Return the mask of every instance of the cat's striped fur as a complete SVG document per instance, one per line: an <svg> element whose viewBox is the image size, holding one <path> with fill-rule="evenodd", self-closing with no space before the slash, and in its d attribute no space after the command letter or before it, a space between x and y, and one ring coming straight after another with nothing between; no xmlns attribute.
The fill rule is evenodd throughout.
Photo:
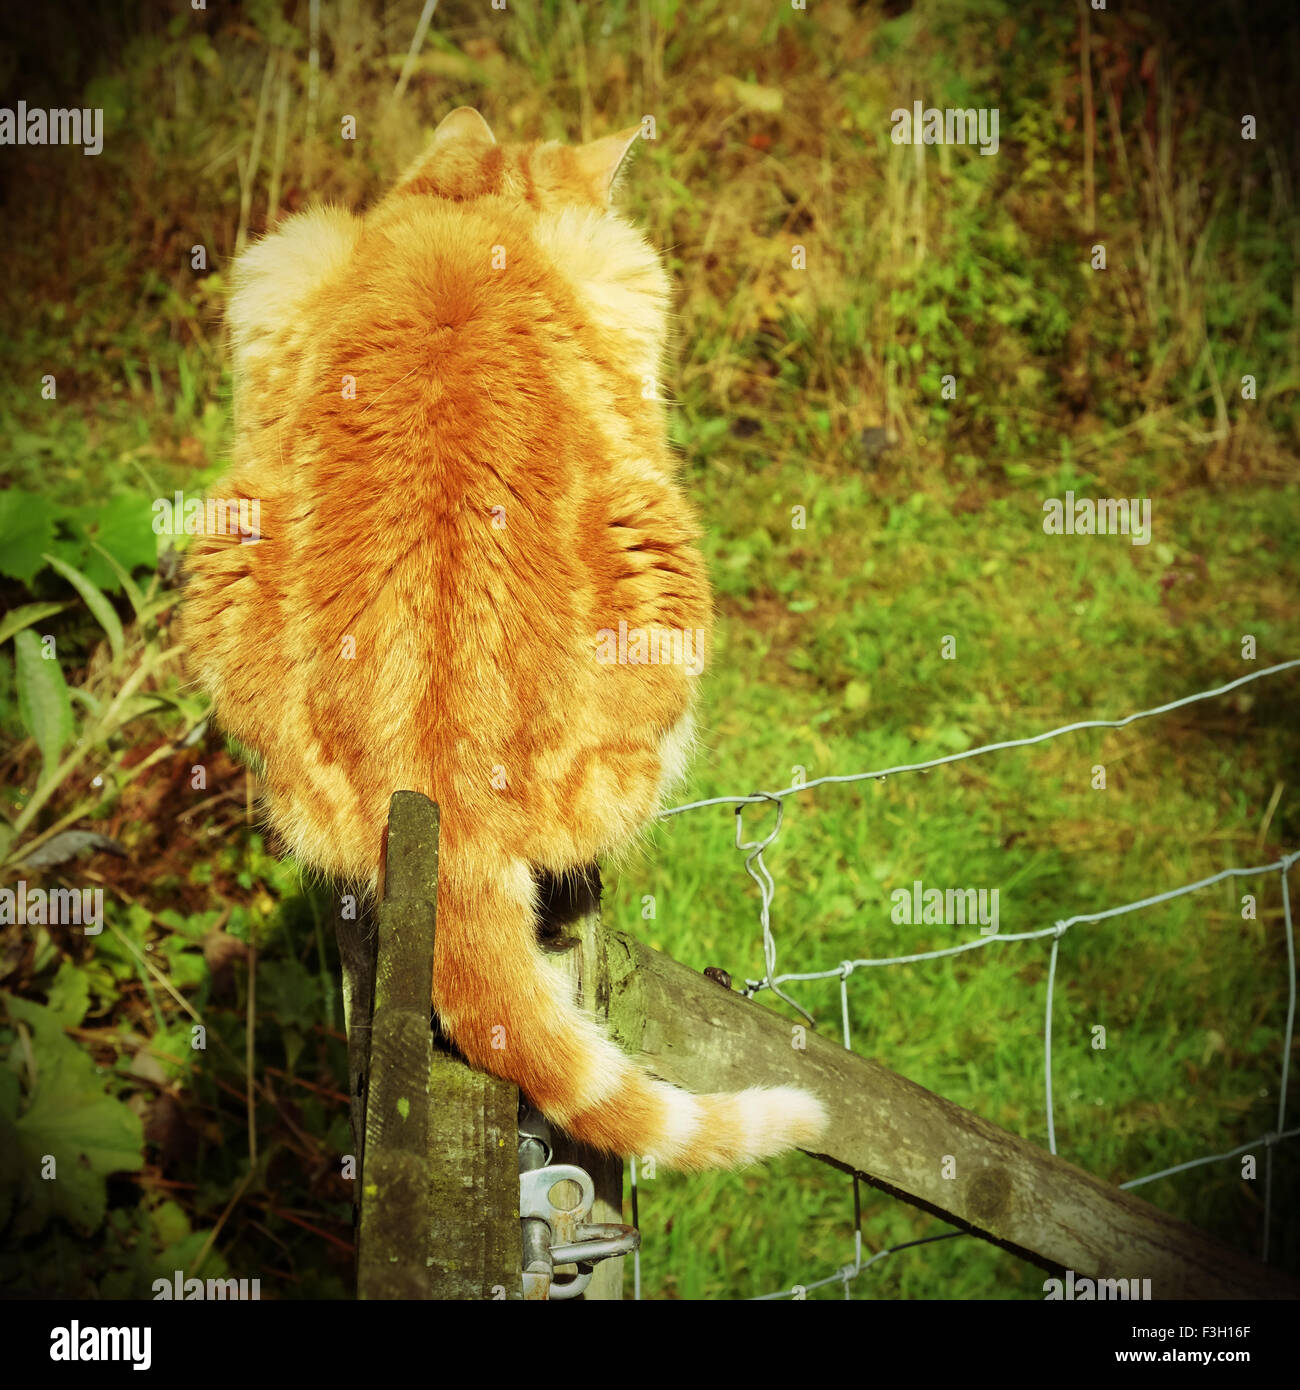
<svg viewBox="0 0 1300 1390"><path fill-rule="evenodd" d="M463 107L443 120L428 151L366 217L327 207L293 217L238 259L229 309L236 405L235 459L221 494L260 499L262 541L250 546L202 536L192 548L184 625L190 667L225 727L264 758L267 813L289 847L311 867L373 888L379 882L388 799L395 789L418 789L441 803L442 842L433 1000L445 1029L472 1063L514 1080L551 1120L595 1146L688 1169L744 1163L814 1139L825 1120L820 1101L792 1087L695 1097L652 1078L621 1053L574 1005L535 945L536 870L562 874L627 845L654 815L688 753L694 676L680 664L623 664L598 660L601 630L667 629L708 635L711 604L693 516L676 480L657 383L665 346L669 281L648 241L610 207L610 184L637 130L585 145L498 145L478 113Z"/></svg>

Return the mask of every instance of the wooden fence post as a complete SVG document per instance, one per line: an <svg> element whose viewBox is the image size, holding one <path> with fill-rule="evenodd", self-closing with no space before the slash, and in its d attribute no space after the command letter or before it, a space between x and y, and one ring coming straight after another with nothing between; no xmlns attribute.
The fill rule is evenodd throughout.
<svg viewBox="0 0 1300 1390"><path fill-rule="evenodd" d="M358 1298L517 1299L522 1297L517 1158L517 1089L512 1085L474 1070L439 1044L431 1027L430 1000L436 922L438 807L419 793L397 791L391 800L383 902L378 905L373 1008L368 1031L360 1011L361 986L354 988L348 1021L350 1070L358 1072L364 1119L358 1247ZM364 970L364 955L353 941L344 969ZM358 1038L366 1058L353 1067L353 1037Z"/></svg>

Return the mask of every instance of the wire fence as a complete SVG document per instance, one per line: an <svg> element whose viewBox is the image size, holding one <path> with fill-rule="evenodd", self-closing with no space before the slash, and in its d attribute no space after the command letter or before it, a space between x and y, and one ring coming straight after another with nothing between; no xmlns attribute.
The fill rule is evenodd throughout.
<svg viewBox="0 0 1300 1390"><path fill-rule="evenodd" d="M839 978L843 1046L852 1049L848 994L848 979L858 970L914 963L957 955L1006 942L1051 939L1044 1022L1044 1073L1048 1148L1057 1153L1052 1086L1052 1010L1060 943L1067 931L1079 925L1127 915L1206 889L1227 879L1279 874L1288 965L1288 1005L1283 1042L1276 1128L1225 1153L1207 1155L1119 1184L1127 1190L1203 1165L1224 1162L1261 1146L1265 1152L1265 1184L1262 1259L1268 1260L1272 1212L1273 1148L1281 1141L1300 1136L1300 1128L1285 1129L1290 1058L1295 1024L1297 987L1295 941L1287 874L1300 852L1288 852L1270 863L1230 869L1160 893L1102 911L1073 915L1041 929L1016 933L993 932L948 948L886 958L846 960L820 971L776 974L777 949L769 915L776 887L763 857L781 833L785 800L822 785L861 782L929 769L1012 748L1027 747L1085 729L1117 729L1203 701L1218 698L1246 684L1300 667L1300 658L1262 669L1225 684L1114 720L1084 720L1029 737L985 745L946 756L859 773L824 776L777 791L708 798L673 807L660 813L664 819L716 805L736 806L736 848L746 853L745 869L759 887L765 974L761 980L746 980L746 997L769 989L812 1024L812 1016L781 986ZM824 1277L760 1296L758 1301L805 1297L812 1290L840 1283L848 1299L852 1282L872 1265L899 1251L969 1234L955 1231L897 1244L863 1259L860 1178L853 1180L854 1260ZM743 840L744 806L774 803L777 821L765 839ZM639 1201L636 1159L631 1160L632 1220L637 1225ZM634 1298L641 1299L640 1252L634 1255Z"/></svg>

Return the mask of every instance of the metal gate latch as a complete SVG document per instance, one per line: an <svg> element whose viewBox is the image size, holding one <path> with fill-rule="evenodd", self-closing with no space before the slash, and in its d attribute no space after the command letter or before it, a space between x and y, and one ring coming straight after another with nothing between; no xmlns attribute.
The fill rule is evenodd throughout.
<svg viewBox="0 0 1300 1390"><path fill-rule="evenodd" d="M523 1110L519 1124L520 1214L523 1236L523 1274L525 1300L562 1300L578 1297L587 1289L596 1262L624 1255L640 1247L640 1234L634 1227L613 1223L589 1222L595 1199L594 1181L584 1169L572 1164L552 1164L549 1125L535 1111ZM555 1282L555 1266L577 1264L577 1275L566 1282Z"/></svg>

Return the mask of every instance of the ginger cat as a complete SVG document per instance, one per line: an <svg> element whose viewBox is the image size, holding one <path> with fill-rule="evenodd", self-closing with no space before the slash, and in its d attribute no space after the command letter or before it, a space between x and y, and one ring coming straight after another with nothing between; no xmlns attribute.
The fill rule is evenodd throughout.
<svg viewBox="0 0 1300 1390"><path fill-rule="evenodd" d="M375 889L392 791L417 789L441 804L440 882L432 1001L444 1029L472 1064L513 1080L551 1121L593 1146L690 1170L745 1163L815 1139L826 1121L820 1100L793 1087L694 1097L641 1071L575 1005L536 945L536 870L565 873L627 845L655 815L691 747L694 677L711 622L711 602L694 519L676 479L657 382L667 333L669 280L647 240L611 208L611 185L638 129L573 148L554 142L500 146L477 111L462 107L443 119L425 153L366 217L327 207L294 216L238 259L228 317L234 355L236 445L222 498L259 500L261 541L250 545L207 534L191 547L184 630L191 673L211 694L220 723L264 758L266 813L292 852L321 872ZM633 664L637 630L686 635L683 644ZM621 621L630 635L622 662L614 655ZM505 1025L506 1049L491 1047L495 1026Z"/></svg>

